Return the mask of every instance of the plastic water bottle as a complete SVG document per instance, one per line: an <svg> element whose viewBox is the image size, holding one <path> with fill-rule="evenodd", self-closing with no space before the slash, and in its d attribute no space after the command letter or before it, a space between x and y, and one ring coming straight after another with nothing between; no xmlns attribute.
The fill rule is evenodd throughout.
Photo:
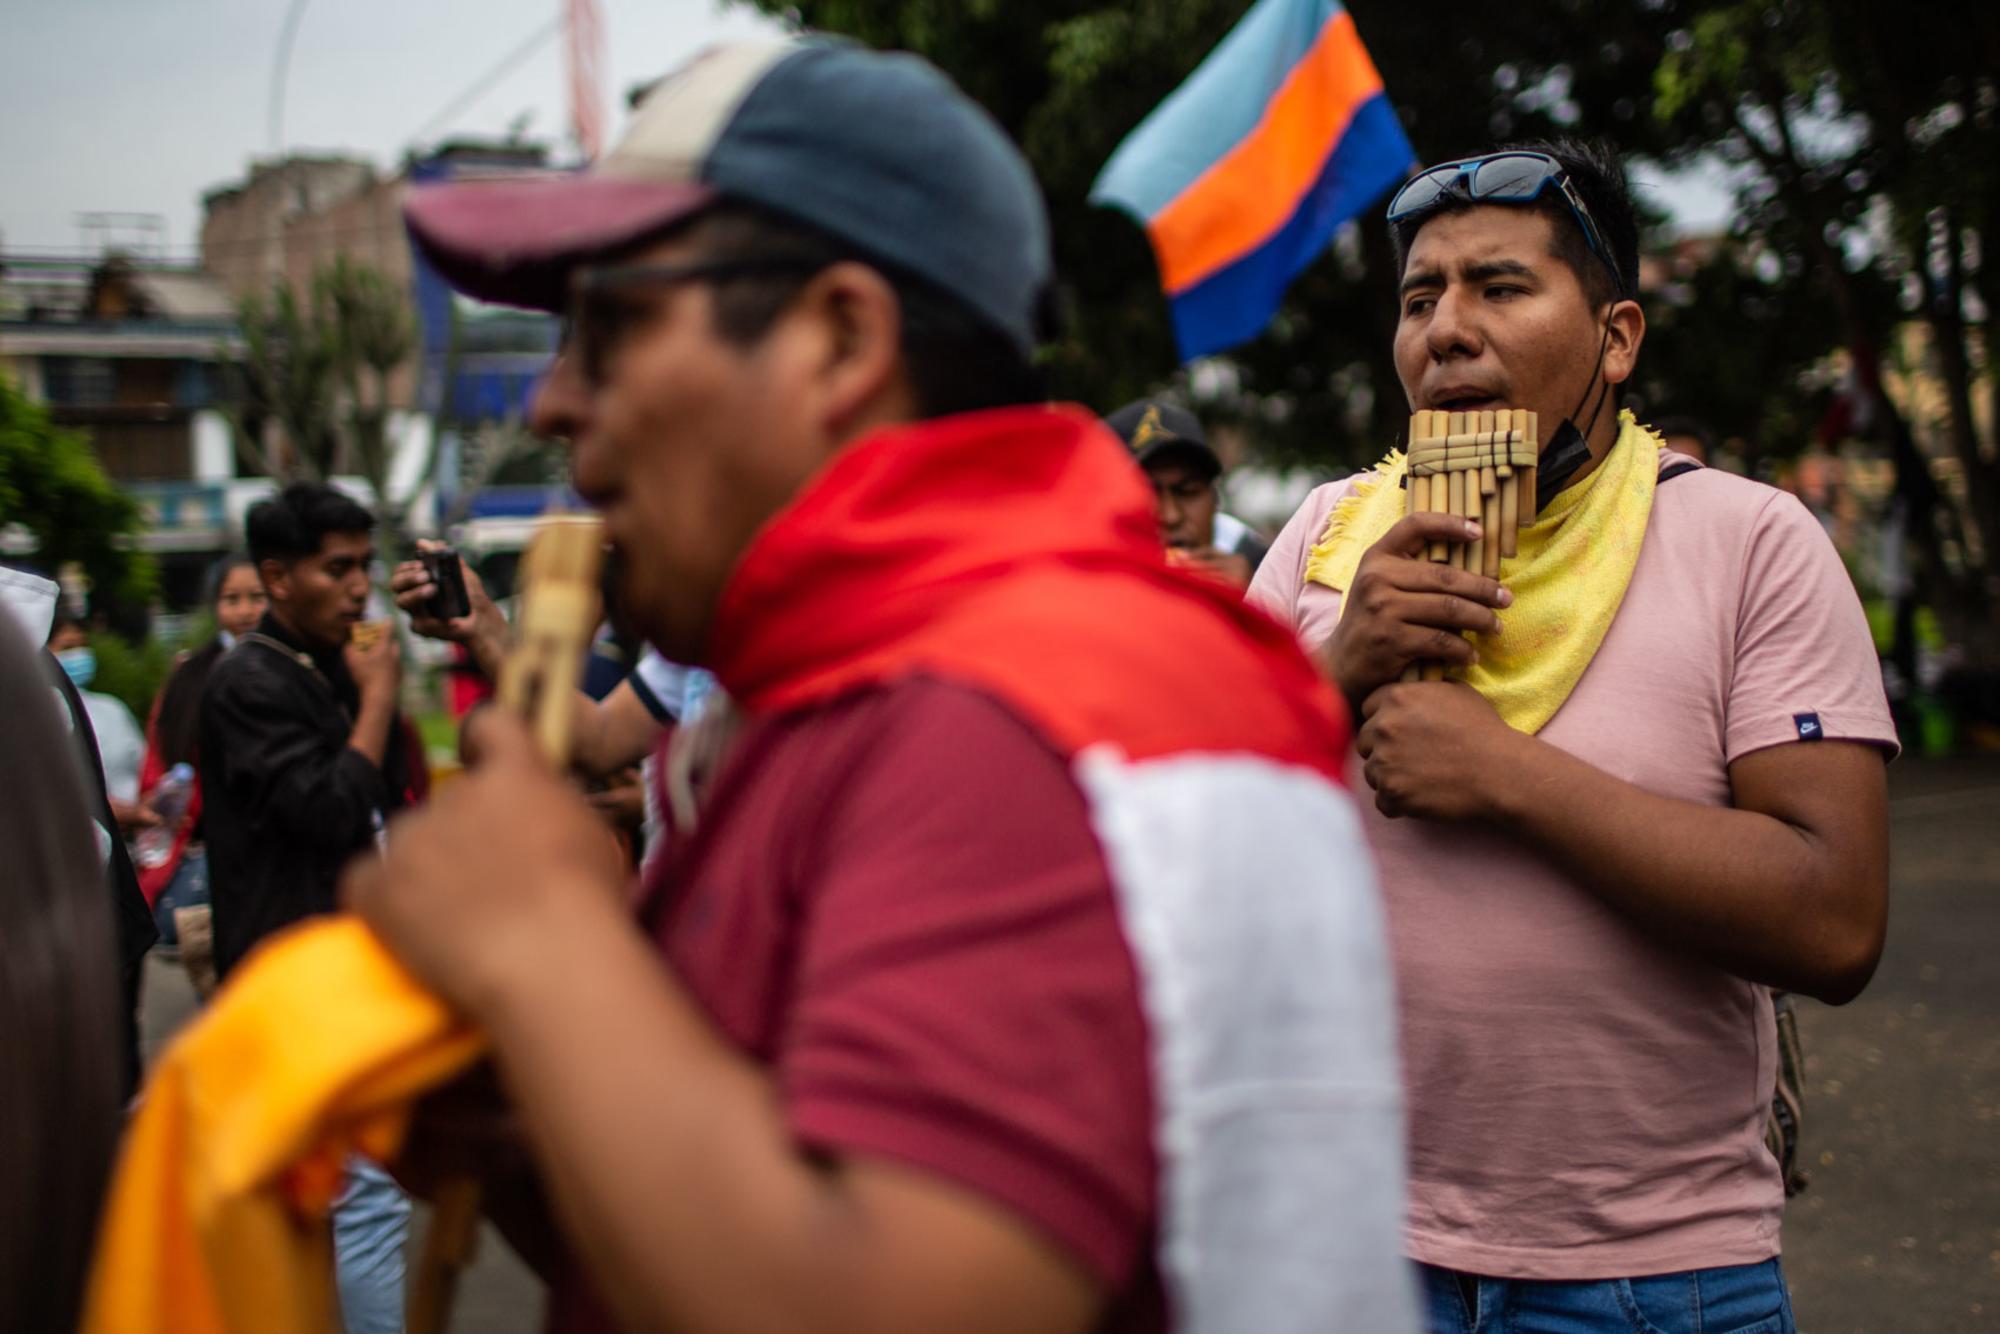
<svg viewBox="0 0 2000 1334"><path fill-rule="evenodd" d="M150 804L162 823L141 831L134 843L134 857L141 868L152 869L165 865L171 857L181 818L185 811L194 785L195 773L191 765L183 761L174 765L154 788Z"/></svg>

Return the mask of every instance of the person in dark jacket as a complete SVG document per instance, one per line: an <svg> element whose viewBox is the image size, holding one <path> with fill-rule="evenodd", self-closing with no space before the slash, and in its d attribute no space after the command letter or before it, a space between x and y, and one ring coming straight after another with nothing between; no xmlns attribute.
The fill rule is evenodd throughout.
<svg viewBox="0 0 2000 1334"><path fill-rule="evenodd" d="M216 661L201 699L198 762L209 863L216 968L224 980L261 939L306 917L334 911L338 874L351 858L372 848L388 816L411 799L414 768L396 710L401 660L394 635L384 634L366 648L353 641L369 596L373 517L353 500L325 485L301 483L252 508L246 522L248 546L270 602L262 621ZM409 1203L380 1170L356 1157L333 1220L341 1303L349 1334L400 1331L403 1252Z"/></svg>
<svg viewBox="0 0 2000 1334"><path fill-rule="evenodd" d="M387 816L403 804L410 773L395 721L400 652L392 635L365 649L349 640L369 597L373 517L353 500L324 485L300 484L252 508L246 525L250 550L270 601L263 620L215 663L201 701L198 758L209 850L217 970L225 977L264 936L308 916L334 910L336 878L349 857L371 845Z"/></svg>

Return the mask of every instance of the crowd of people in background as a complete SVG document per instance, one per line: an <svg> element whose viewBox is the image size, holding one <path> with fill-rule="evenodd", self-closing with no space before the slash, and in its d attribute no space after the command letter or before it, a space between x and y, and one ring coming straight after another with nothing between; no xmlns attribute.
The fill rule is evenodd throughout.
<svg viewBox="0 0 2000 1334"><path fill-rule="evenodd" d="M0 913L0 1068L25 1193L0 1236L0 1328L66 1329L121 1111L138 1085L134 1014L143 955L175 944L205 996L293 924L344 908L490 1039L524 1152L495 1158L500 1223L551 1286L550 1328L1354 1331L1793 1328L1777 1243L1787 1177L1782 1142L1766 1145L1780 1054L1772 991L1844 1001L1866 985L1882 946L1887 901L1885 760L1896 748L1868 630L1833 548L1806 510L1770 488L1707 465L1714 443L1700 425L1621 412L1646 314L1636 296L1636 216L1615 156L1574 145L1529 145L1417 173L1390 203L1401 285L1392 355L1413 411L1539 410L1547 441L1539 521L1503 580L1429 558L1477 529L1453 515L1406 513L1402 455L1311 494L1270 543L1221 507L1223 465L1193 412L1148 397L1103 415L1046 405L1032 356L1053 275L1037 187L1000 130L936 70L909 58L814 42L729 48L663 83L601 171L420 190L409 205L416 243L473 295L570 314L532 424L573 449L574 485L604 515L614 570L605 626L574 704L575 783L546 772L510 721L480 709L468 727L469 770L435 795L404 664L410 634L449 642L490 683L514 643L505 611L467 566L467 608L439 615L437 574L417 553L382 553L373 515L343 491L297 483L254 507L207 589L215 630L174 669L144 726L93 680L78 609L57 610L57 590L22 572L0 571L0 824L14 864ZM350 1332L401 1329L410 1198L391 1176L407 1167L354 1155L331 1218L339 1297ZM370 628L378 569L402 617Z"/></svg>

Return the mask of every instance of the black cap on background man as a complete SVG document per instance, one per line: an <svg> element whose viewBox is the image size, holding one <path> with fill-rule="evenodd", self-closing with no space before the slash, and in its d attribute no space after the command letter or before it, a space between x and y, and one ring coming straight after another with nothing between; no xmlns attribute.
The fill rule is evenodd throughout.
<svg viewBox="0 0 2000 1334"><path fill-rule="evenodd" d="M1157 464L1176 463L1212 482L1220 476L1224 466L1207 441L1199 420L1188 410L1165 399L1140 399L1112 413L1105 423L1123 439L1142 468L1150 469Z"/></svg>
<svg viewBox="0 0 2000 1334"><path fill-rule="evenodd" d="M1204 569L1239 588L1246 588L1267 548L1247 525L1220 510L1218 484L1224 465L1208 442L1199 420L1184 407L1163 398L1144 398L1125 405L1106 418L1104 423L1124 441L1153 486L1162 539L1176 562Z"/></svg>

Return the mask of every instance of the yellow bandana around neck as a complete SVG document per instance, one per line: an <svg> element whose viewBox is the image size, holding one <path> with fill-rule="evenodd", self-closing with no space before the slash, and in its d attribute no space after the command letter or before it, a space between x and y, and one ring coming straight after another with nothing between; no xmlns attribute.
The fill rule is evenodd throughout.
<svg viewBox="0 0 2000 1334"><path fill-rule="evenodd" d="M1532 524L1519 529L1517 557L1501 561L1500 580L1513 593L1513 605L1499 611L1501 634L1474 637L1479 659L1473 667L1449 673L1478 691L1510 726L1533 735L1553 717L1581 678L1615 619L1639 556L1653 503L1661 441L1627 411L1621 412L1619 437L1599 467L1555 496ZM1404 516L1406 455L1394 452L1335 507L1321 540L1312 548L1304 579L1333 589L1345 595L1364 553Z"/></svg>

